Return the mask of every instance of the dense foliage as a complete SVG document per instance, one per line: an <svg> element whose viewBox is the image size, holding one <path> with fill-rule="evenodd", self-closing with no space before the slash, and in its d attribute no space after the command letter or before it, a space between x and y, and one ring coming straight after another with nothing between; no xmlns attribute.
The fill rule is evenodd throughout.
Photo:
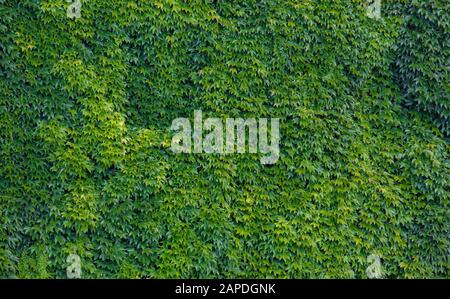
<svg viewBox="0 0 450 299"><path fill-rule="evenodd" d="M400 85L405 96L405 102L407 106L411 106L430 115L437 126L448 136L450 135L449 119L450 115L450 82L449 78L450 66L450 1L408 1L391 6L389 11L402 16L403 21L400 31L400 35L396 46L397 50L396 69L397 80Z"/></svg>
<svg viewBox="0 0 450 299"><path fill-rule="evenodd" d="M43 278L65 277L69 253L81 256L83 277L220 278L227 277L366 278L367 255L381 255L385 277L449 277L449 190L450 172L448 140L422 110L438 115L440 128L448 128L448 40L448 5L446 1L415 1L407 9L415 17L386 16L380 19L367 18L363 0L314 0L297 1L275 0L130 0L126 1L82 0L81 18L68 19L66 0L0 0L0 277ZM279 117L281 121L281 158L275 165L261 165L257 154L231 155L173 154L170 148L170 124L175 117L192 117L195 108L215 117ZM402 108L405 101L418 106L420 111ZM415 32L408 23L419 27Z"/></svg>

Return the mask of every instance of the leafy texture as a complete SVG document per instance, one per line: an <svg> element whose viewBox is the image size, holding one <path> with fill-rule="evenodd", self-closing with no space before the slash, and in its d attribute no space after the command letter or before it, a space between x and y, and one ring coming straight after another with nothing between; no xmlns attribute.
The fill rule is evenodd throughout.
<svg viewBox="0 0 450 299"><path fill-rule="evenodd" d="M449 142L429 119L429 113L444 132L448 115L448 39L448 5L444 0L409 4L404 22L397 16L386 16L379 20L367 18L363 0L335 0L297 1L275 0L221 1L143 0L137 1L81 0L80 18L67 18L67 2L61 0L0 0L0 277L45 278L65 277L68 254L80 255L83 278L233 278L366 278L367 257L372 254L380 256L385 277L449 277ZM274 166L261 165L257 154L218 156L171 153L169 128L173 118L191 117L197 108L207 117L280 117L281 126L281 157ZM404 101L419 108L419 112L402 108Z"/></svg>

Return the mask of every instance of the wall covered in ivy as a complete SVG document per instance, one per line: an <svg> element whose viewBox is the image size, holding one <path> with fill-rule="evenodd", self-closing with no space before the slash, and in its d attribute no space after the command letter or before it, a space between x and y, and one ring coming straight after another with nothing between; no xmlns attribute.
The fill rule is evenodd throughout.
<svg viewBox="0 0 450 299"><path fill-rule="evenodd" d="M385 278L449 277L449 191L450 174L448 130L449 85L448 66L449 3L445 1L414 1L379 19L368 18L364 0L314 0L297 1L275 0L131 0L125 1L83 0L79 18L69 18L66 0L0 0L0 277L37 278L66 278L67 256L74 253L81 257L82 278L365 278L369 254L380 256ZM194 110L202 110L206 117L280 117L280 159L273 165L261 165L258 154L221 155L175 154L170 149L172 119L193 116Z"/></svg>
<svg viewBox="0 0 450 299"><path fill-rule="evenodd" d="M404 3L394 3L387 6L387 12L400 16L403 21L399 30L400 34L395 46L397 57L395 63L395 69L396 79L404 94L405 105L416 109L428 115L433 121L446 135L450 136L449 118L450 114L450 82L449 78L450 66L450 4L446 1L403 1Z"/></svg>

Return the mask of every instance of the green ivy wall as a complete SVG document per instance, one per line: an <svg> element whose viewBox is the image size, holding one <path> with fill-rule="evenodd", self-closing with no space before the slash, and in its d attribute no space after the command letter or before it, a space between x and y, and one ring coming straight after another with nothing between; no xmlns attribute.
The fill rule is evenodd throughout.
<svg viewBox="0 0 450 299"><path fill-rule="evenodd" d="M0 0L0 277L37 278L66 278L67 256L72 253L81 256L83 278L366 278L367 255L380 255L385 277L400 278L438 277L449 278L449 219L450 145L445 133L448 129L449 90L448 63L449 5L447 1L393 2L391 13L378 20L367 17L363 0L247 0L142 0L138 1L82 0L81 19L68 19L65 0ZM206 117L280 117L281 157L275 165L260 165L259 155L205 155L173 154L170 148L170 123L177 117L193 117L193 110L202 110Z"/></svg>

